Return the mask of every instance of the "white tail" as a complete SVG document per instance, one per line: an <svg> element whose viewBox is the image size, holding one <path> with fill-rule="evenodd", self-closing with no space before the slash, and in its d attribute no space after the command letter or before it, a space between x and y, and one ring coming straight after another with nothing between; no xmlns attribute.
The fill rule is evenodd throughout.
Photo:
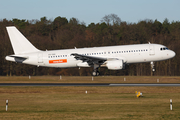
<svg viewBox="0 0 180 120"><path fill-rule="evenodd" d="M23 35L15 26L9 26L11 27L6 27L11 43L14 51L14 54L18 54L25 53L35 52L39 51L38 49L31 44L28 40L29 39L24 38L26 37L24 36Z"/></svg>

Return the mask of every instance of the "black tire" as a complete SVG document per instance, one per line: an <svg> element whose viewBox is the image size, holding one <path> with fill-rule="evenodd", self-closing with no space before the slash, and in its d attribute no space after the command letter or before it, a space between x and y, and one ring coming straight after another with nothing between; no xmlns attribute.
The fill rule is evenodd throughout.
<svg viewBox="0 0 180 120"><path fill-rule="evenodd" d="M99 70L98 72L97 70L96 75L99 76L100 74Z"/></svg>

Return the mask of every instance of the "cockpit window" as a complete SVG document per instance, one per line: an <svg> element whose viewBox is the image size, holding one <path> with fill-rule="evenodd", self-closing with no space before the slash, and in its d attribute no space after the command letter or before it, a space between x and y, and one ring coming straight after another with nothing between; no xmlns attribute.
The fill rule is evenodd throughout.
<svg viewBox="0 0 180 120"><path fill-rule="evenodd" d="M164 48L160 48L160 50L168 50L168 48L166 47L162 47Z"/></svg>

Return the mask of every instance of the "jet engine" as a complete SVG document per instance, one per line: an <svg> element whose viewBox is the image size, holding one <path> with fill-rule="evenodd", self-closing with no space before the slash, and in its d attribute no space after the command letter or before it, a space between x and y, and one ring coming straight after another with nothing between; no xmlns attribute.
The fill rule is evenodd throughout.
<svg viewBox="0 0 180 120"><path fill-rule="evenodd" d="M125 64L124 64L123 60L115 60L111 61L107 61L106 65L108 69L113 70L120 70L125 68Z"/></svg>

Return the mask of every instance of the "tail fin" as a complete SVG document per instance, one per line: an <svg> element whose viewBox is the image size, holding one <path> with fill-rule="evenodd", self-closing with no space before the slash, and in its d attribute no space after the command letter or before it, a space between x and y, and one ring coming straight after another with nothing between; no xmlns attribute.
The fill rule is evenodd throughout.
<svg viewBox="0 0 180 120"><path fill-rule="evenodd" d="M14 51L14 54L19 54L24 53L35 52L39 51L38 49L31 44L28 40L28 39L25 38L21 32L20 34L20 31L14 26L9 26L11 27L6 27L11 43Z"/></svg>

